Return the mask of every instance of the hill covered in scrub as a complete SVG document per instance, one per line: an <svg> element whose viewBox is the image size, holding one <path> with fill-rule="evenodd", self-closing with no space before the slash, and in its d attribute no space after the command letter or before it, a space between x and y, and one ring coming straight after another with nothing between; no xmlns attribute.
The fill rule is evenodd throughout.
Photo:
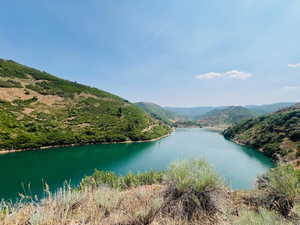
<svg viewBox="0 0 300 225"><path fill-rule="evenodd" d="M20 224L45 225L54 225L58 224L71 225L75 224L82 225L192 225L205 225L299 225L300 217L300 204L299 200L300 189L298 185L300 178L299 171L289 166L282 166L271 170L258 179L260 181L255 189L248 191L233 191L225 185L222 179L205 160L193 160L174 163L165 171L161 172L151 171L139 174L128 174L124 176L119 176L111 172L97 171L91 176L84 178L78 188L74 189L67 186L53 194L49 192L46 185L46 198L36 201L29 196L25 197L26 201L21 201L15 204L4 201L0 202L0 223L4 225Z"/></svg>
<svg viewBox="0 0 300 225"><path fill-rule="evenodd" d="M212 126L210 127L219 126L223 126L225 127L254 117L258 115L255 113L246 108L239 106L231 106L225 108L212 110L199 117L199 122L204 126Z"/></svg>
<svg viewBox="0 0 300 225"><path fill-rule="evenodd" d="M19 64L13 61L0 59L0 148L1 150L38 148L48 146L112 142L133 141L148 140L160 137L167 134L171 129L161 121L155 119L133 104L117 96L101 90L58 78L50 74Z"/></svg>
<svg viewBox="0 0 300 225"><path fill-rule="evenodd" d="M277 160L291 163L297 166L300 166L300 103L291 107L280 110L277 112L245 121L227 129L224 132L224 136L236 142L241 144L255 147L267 155Z"/></svg>
<svg viewBox="0 0 300 225"><path fill-rule="evenodd" d="M153 103L143 102L137 102L136 105L141 108L155 118L164 122L171 125L174 123L172 122L175 118L175 116L173 113L158 105Z"/></svg>
<svg viewBox="0 0 300 225"><path fill-rule="evenodd" d="M278 103L269 104L259 105L248 105L244 107L260 115L262 115L278 111L279 110L289 107L290 107L296 104L296 102L292 103L293 102L282 102Z"/></svg>
<svg viewBox="0 0 300 225"><path fill-rule="evenodd" d="M171 112L176 116L185 120L195 120L200 116L216 108L217 107L213 107L207 106L209 107L204 106L202 107L165 107L163 108Z"/></svg>

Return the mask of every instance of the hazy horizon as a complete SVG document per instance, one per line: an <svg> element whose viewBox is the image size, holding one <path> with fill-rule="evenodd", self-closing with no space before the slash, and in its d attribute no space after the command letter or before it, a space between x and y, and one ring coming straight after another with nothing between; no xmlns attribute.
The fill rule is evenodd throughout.
<svg viewBox="0 0 300 225"><path fill-rule="evenodd" d="M74 2L70 0L60 1L31 0L21 1L4 1L0 10L0 58L10 59L72 81L75 81L114 93L132 102L152 102L163 106L186 107L271 104L281 102L299 102L300 90L300 48L299 44L300 32L297 28L300 22L300 2L296 0L287 1L273 0L230 0L222 2L215 0L199 0L183 1L179 0L151 1L147 0L115 2L107 0L90 0Z"/></svg>
<svg viewBox="0 0 300 225"><path fill-rule="evenodd" d="M228 105L200 105L184 106L185 105L181 106L175 105L176 106L170 105L159 105L163 107L182 108L189 108L206 107L220 107L237 106L244 106L242 107L249 106L255 106L268 105L284 103L293 103L297 104L298 102L287 101L285 102L276 102L260 104L244 104ZM156 102L152 102L150 103L154 103ZM300 101L299 102L300 104Z"/></svg>

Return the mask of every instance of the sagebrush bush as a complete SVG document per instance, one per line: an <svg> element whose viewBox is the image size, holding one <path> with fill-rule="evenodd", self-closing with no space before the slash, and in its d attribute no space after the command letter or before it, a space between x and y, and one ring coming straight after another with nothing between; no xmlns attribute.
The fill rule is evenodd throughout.
<svg viewBox="0 0 300 225"><path fill-rule="evenodd" d="M264 175L258 179L258 187L260 191L258 194L259 205L261 205L269 209L274 210L278 212L285 217L289 216L290 213L295 204L296 200L300 198L300 172L291 166L287 165L283 165L276 168L270 170Z"/></svg>
<svg viewBox="0 0 300 225"><path fill-rule="evenodd" d="M164 180L165 179L166 183L170 184L175 185L177 190L181 192L185 192L189 189L192 189L198 192L202 192L208 189L212 189L217 188L223 185L223 181L219 175L215 171L206 161L202 159L197 160L186 160L178 162L173 163L166 172Z"/></svg>
<svg viewBox="0 0 300 225"><path fill-rule="evenodd" d="M266 179L266 185L265 189L270 192L272 192L286 197L290 200L294 200L300 193L300 173L296 169L291 166L289 166L283 165L285 166L280 166L276 168L272 169L266 173L265 177Z"/></svg>
<svg viewBox="0 0 300 225"><path fill-rule="evenodd" d="M225 186L222 179L220 177L210 165L204 159L199 159L197 160L187 160L173 163L166 172L164 178L167 188L164 195L165 202L162 210L164 214L168 215L179 220L186 220L190 222L197 220L202 222L202 224L218 224L226 214L226 208L231 207L228 198Z"/></svg>

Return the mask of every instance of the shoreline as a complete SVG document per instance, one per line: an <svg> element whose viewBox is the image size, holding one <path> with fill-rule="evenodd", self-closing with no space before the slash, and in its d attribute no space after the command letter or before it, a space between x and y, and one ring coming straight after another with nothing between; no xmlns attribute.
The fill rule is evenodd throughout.
<svg viewBox="0 0 300 225"><path fill-rule="evenodd" d="M154 142L160 140L169 136L174 132L177 130L174 128L173 128L170 133L167 134L153 139L145 140L134 141L128 140L130 141L114 142L95 143L77 144L71 144L61 145L45 146L36 148L22 149L3 150L0 150L0 155L5 154L23 152L28 151L47 150L57 148L69 147L84 146L94 145L103 144L122 144L139 143Z"/></svg>
<svg viewBox="0 0 300 225"><path fill-rule="evenodd" d="M227 128L223 127L201 127L204 129L210 130L211 131L222 132Z"/></svg>
<svg viewBox="0 0 300 225"><path fill-rule="evenodd" d="M248 145L237 140L233 139L227 139L230 141L238 145L246 147L251 148L261 153L268 158L271 159L272 162L276 165L280 164L281 158L280 160L280 156L279 158L274 158L269 156L260 148L256 148L250 145Z"/></svg>

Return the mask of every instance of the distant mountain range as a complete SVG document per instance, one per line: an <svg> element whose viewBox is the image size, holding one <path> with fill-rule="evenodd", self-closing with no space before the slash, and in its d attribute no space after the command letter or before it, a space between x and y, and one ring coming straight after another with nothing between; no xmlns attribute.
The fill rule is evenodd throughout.
<svg viewBox="0 0 300 225"><path fill-rule="evenodd" d="M220 108L218 107L209 107L211 106L205 107L206 106L202 107L165 107L163 108L170 112L179 117L184 118L187 120L196 120L200 116L216 108Z"/></svg>
<svg viewBox="0 0 300 225"><path fill-rule="evenodd" d="M231 107L221 108L217 108L210 111L198 117L199 122L203 126L216 127L214 126L224 127L232 125L242 121L245 120L253 118L257 116L257 113L254 112L244 107L238 106L229 106Z"/></svg>
<svg viewBox="0 0 300 225"><path fill-rule="evenodd" d="M261 105L234 106L200 107L193 107L189 108L179 107L163 107L153 103L140 102L135 104L144 110L154 117L166 123L171 124L175 122L180 126L190 125L197 126L216 126L227 127L234 124L238 123L242 121L277 111L284 108L289 107L296 103L280 103Z"/></svg>
<svg viewBox="0 0 300 225"><path fill-rule="evenodd" d="M167 110L173 113L178 116L184 117L192 120L196 120L201 118L201 116L209 112L209 111L217 109L220 110L230 107L230 106L205 106L201 107L163 107ZM250 105L242 106L260 115L262 115L268 113L275 112L281 109L292 106L293 105L297 103L295 102L281 102L283 103L279 103L260 105Z"/></svg>

